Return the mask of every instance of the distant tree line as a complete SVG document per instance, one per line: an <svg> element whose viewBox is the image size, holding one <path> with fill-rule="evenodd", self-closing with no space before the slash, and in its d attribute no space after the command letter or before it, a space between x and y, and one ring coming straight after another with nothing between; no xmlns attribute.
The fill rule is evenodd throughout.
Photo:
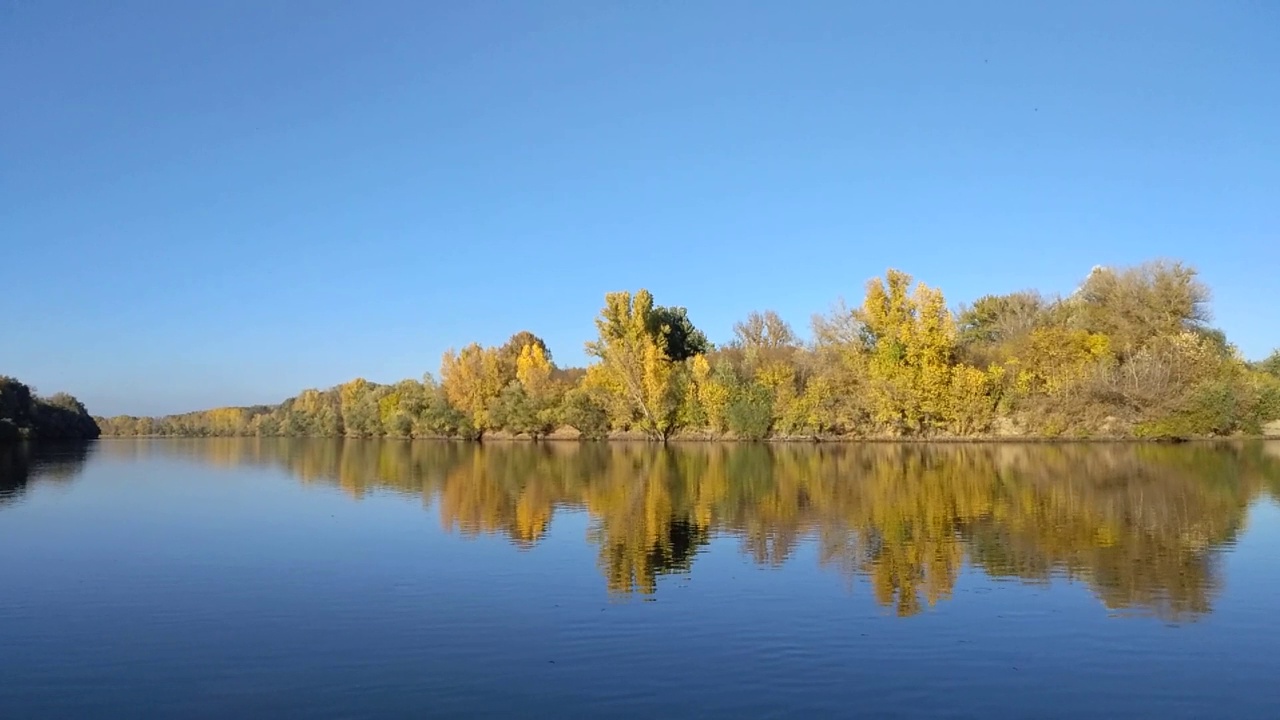
<svg viewBox="0 0 1280 720"><path fill-rule="evenodd" d="M0 441L28 439L44 439L65 440L98 438L100 431L98 425L76 398L66 393L57 393L47 398L38 397L28 386L11 377L0 376Z"/></svg>
<svg viewBox="0 0 1280 720"><path fill-rule="evenodd" d="M118 417L97 419L107 435L430 437L480 438L486 435L602 437L616 436L730 438L949 438L998 436L1167 438L1258 433L1280 417L1280 351L1261 363L1249 364L1209 321L1209 293L1194 269L1178 262L1155 261L1129 268L1095 268L1071 295L1051 298L1032 291L986 296L952 311L940 292L895 269L869 283L860 307L839 306L812 319L812 339L805 341L773 311L755 312L734 326L732 339L718 348L690 320L685 308L659 306L648 291L609 293L596 321L597 337L585 347L594 362L587 368L559 368L541 338L522 331L497 348L473 344L444 354L439 376L384 385L357 379L327 390L310 389L275 406L224 408L157 418Z"/></svg>

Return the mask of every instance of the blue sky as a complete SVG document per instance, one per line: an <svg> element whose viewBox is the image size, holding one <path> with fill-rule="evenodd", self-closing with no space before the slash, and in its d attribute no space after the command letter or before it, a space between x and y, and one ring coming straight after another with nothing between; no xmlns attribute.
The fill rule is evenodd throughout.
<svg viewBox="0 0 1280 720"><path fill-rule="evenodd" d="M1275 299L1280 255L1280 6L1271 2L874 3L839 2L288 2L45 2L0 0L0 259L0 369L45 391L70 390L99 414L145 414L280 400L307 386L325 387L359 376L386 382L436 371L442 351L474 341L497 344L521 328L543 335L561 363L580 363L605 291L648 287L660 303L680 305L716 341L752 309L773 308L800 328L841 296L856 304L866 280L894 266L944 290L951 303L1024 287L1066 293L1094 266L1169 256L1193 263L1215 291L1215 320L1248 357L1262 357L1280 342Z"/></svg>

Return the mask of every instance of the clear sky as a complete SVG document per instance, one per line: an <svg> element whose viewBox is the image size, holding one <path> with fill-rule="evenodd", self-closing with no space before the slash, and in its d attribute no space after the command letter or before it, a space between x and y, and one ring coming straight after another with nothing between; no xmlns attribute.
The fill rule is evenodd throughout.
<svg viewBox="0 0 1280 720"><path fill-rule="evenodd" d="M148 1L0 0L0 367L45 392L69 390L98 414L155 414L231 404L275 403L305 387L326 387L360 376L383 383L436 371L443 350L471 342L498 343L522 328L543 336L562 365L580 363L605 291L648 287L660 304L679 305L717 342L750 310L773 308L801 329L840 297L859 302L865 281L894 266L944 290L951 304L1024 287L1066 293L1094 266L1169 257L1192 262L1215 291L1215 320L1249 358L1264 357L1280 340L1280 3L1264 0L1114 2L694 2Z"/></svg>

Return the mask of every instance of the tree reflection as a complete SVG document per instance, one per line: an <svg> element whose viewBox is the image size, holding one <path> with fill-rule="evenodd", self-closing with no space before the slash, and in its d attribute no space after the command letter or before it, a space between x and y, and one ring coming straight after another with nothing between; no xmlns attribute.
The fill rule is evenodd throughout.
<svg viewBox="0 0 1280 720"><path fill-rule="evenodd" d="M6 443L0 441L0 508L19 502L32 485L43 483L69 483L78 476L93 450L93 442L75 442L44 444L25 442Z"/></svg>
<svg viewBox="0 0 1280 720"><path fill-rule="evenodd" d="M765 566L786 563L803 540L815 541L822 565L868 582L878 603L902 616L912 615L949 597L966 562L992 576L1044 583L1056 575L1087 583L1108 609L1145 611L1171 618L1190 618L1209 612L1220 584L1218 552L1236 540L1250 503L1264 492L1280 497L1280 453L1275 445L1260 442L1186 445L773 445L475 444L423 442L260 439L160 440L152 447L226 465L257 464L284 468L305 482L335 485L357 500L372 491L393 491L434 503L444 529L466 535L497 534L526 549L545 539L556 509L583 509L591 519L587 538L598 547L598 562L609 592L652 595L662 574L689 571L698 552L714 536L737 537L744 553ZM131 452L136 443L107 443L110 451Z"/></svg>

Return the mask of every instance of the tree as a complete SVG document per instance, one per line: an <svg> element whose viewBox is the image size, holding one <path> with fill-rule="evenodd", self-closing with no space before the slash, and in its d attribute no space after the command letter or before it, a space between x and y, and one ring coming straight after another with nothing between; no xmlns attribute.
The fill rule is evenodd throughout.
<svg viewBox="0 0 1280 720"><path fill-rule="evenodd" d="M980 367L987 367L1006 358L1010 343L1026 336L1045 318L1049 304L1039 293L1032 291L1024 291L1003 295L985 295L969 306L962 306L957 316L957 350L967 361Z"/></svg>
<svg viewBox="0 0 1280 720"><path fill-rule="evenodd" d="M343 430L340 402L332 392L323 392L313 389L302 391L292 404L291 413L296 416L290 420L291 434L329 437L341 435Z"/></svg>
<svg viewBox="0 0 1280 720"><path fill-rule="evenodd" d="M792 348L798 346L799 342L792 328L774 310L767 310L762 313L752 311L746 319L735 324L733 329L734 335L734 344L743 348L771 349Z"/></svg>
<svg viewBox="0 0 1280 720"><path fill-rule="evenodd" d="M420 436L459 437L465 439L477 439L480 435L469 414L455 407L451 404L443 387L437 384L428 376L424 381L424 405L414 424L414 434Z"/></svg>
<svg viewBox="0 0 1280 720"><path fill-rule="evenodd" d="M666 357L673 362L679 363L700 354L705 354L711 350L711 345L703 332L694 327L687 315L686 309L682 307L669 307L657 306L648 311L646 323L649 334L656 338L662 338L663 348Z"/></svg>
<svg viewBox="0 0 1280 720"><path fill-rule="evenodd" d="M815 315L812 319L814 343L811 360L812 372L799 401L793 408L788 424L792 432L847 434L861 431L870 422L870 379L868 370L871 338L859 317L861 311L849 307L841 300L825 315Z"/></svg>
<svg viewBox="0 0 1280 720"><path fill-rule="evenodd" d="M0 376L0 418L6 419L16 428L30 428L34 421L34 395L28 386L14 378L6 376Z"/></svg>
<svg viewBox="0 0 1280 720"><path fill-rule="evenodd" d="M773 394L768 388L753 382L736 389L728 406L726 415L728 426L739 438L746 440L761 440L768 436L773 424L773 409L774 399Z"/></svg>
<svg viewBox="0 0 1280 720"><path fill-rule="evenodd" d="M408 437L414 434L415 421L422 415L427 403L426 386L411 379L406 379L389 388L378 401L379 419L384 435L396 437Z"/></svg>
<svg viewBox="0 0 1280 720"><path fill-rule="evenodd" d="M497 351L503 377L504 384L515 379L518 360L525 348L530 346L537 347L550 365L551 359L551 353L544 341L536 335L526 330L515 333Z"/></svg>
<svg viewBox="0 0 1280 720"><path fill-rule="evenodd" d="M492 426L503 428L514 434L526 434L535 439L549 431L549 425L541 415L539 408L520 383L512 381L490 403L489 415Z"/></svg>
<svg viewBox="0 0 1280 720"><path fill-rule="evenodd" d="M796 393L790 382L796 378L796 355L800 348L798 339L791 327L771 309L763 313L751 312L746 319L734 325L734 339L730 344L730 352L741 353L740 366L745 376L752 377L773 389L778 401L785 406ZM790 380L783 380L784 376Z"/></svg>
<svg viewBox="0 0 1280 720"><path fill-rule="evenodd" d="M528 344L523 347L517 360L515 384L519 386L527 400L534 419L518 432L527 432L536 438L549 433L555 429L558 421L557 408L565 391L563 385L554 379L554 367L540 344Z"/></svg>
<svg viewBox="0 0 1280 720"><path fill-rule="evenodd" d="M345 434L354 437L370 437L380 435L382 431L380 400L385 392L382 387L361 378L357 378L338 387L341 415Z"/></svg>
<svg viewBox="0 0 1280 720"><path fill-rule="evenodd" d="M535 344L530 344L523 347L517 359L515 377L516 381L523 387L530 397L545 404L551 404L557 391L556 382L552 379L553 367L542 346Z"/></svg>
<svg viewBox="0 0 1280 720"><path fill-rule="evenodd" d="M1066 299L1048 299L1032 291L983 296L951 315L940 292L895 269L868 284L863 302L854 309L841 304L813 319L812 341L805 344L775 311L753 312L734 326L731 341L716 349L679 306L658 306L648 291L610 293L596 321L597 338L586 345L595 362L588 368L557 368L542 338L522 330L496 348L472 344L443 356L440 384L429 376L386 386L358 379L326 390L307 390L274 406L226 407L155 418L91 418L70 395L42 398L16 380L0 378L0 435L13 439L94 433L211 436L256 435L479 437L487 430L501 428L537 438L568 422L588 438L603 437L612 429L642 432L665 441L679 428L709 434L792 437L1014 433L1048 436L1192 436L1259 433L1280 415L1280 350L1261 362L1246 363L1222 331L1209 325L1208 293L1192 267L1163 260L1125 269L1096 268Z"/></svg>
<svg viewBox="0 0 1280 720"><path fill-rule="evenodd" d="M969 365L959 365L952 370L946 417L949 431L957 435L966 435L984 433L988 431L995 417L997 395L992 388L998 385L1003 376L1003 368L998 366L987 372Z"/></svg>
<svg viewBox="0 0 1280 720"><path fill-rule="evenodd" d="M496 349L483 347L473 342L457 353L453 351L446 352L442 360L441 372L442 386L450 403L468 416L474 429L481 434L492 427L489 416L489 410L492 402L507 384L503 377L501 356Z"/></svg>
<svg viewBox="0 0 1280 720"><path fill-rule="evenodd" d="M57 393L47 398L38 397L29 386L11 377L0 376L0 440L14 440L26 438L45 439L91 439L99 437L101 430L98 424L77 399L66 393Z"/></svg>
<svg viewBox="0 0 1280 720"><path fill-rule="evenodd" d="M604 438L608 433L609 415L605 404L595 391L586 387L577 387L567 392L563 399L560 414L562 421L578 430L583 439L596 440Z"/></svg>
<svg viewBox="0 0 1280 720"><path fill-rule="evenodd" d="M1035 329L1020 347L1015 366L1020 369L1015 379L1018 389L1025 394L1043 394L1053 398L1060 398L1065 394L1077 391L1092 372L1110 360L1111 352L1110 341L1106 335L1060 326L1052 326Z"/></svg>
<svg viewBox="0 0 1280 720"><path fill-rule="evenodd" d="M651 293L642 289L633 296L628 292L615 292L607 294L605 306L596 321L598 340L586 344L587 353L601 360L596 377L598 383L622 399L626 407L638 417L641 427L654 438L665 441L675 429L680 397L675 362L667 355L668 335L672 326L656 316Z"/></svg>
<svg viewBox="0 0 1280 720"><path fill-rule="evenodd" d="M1266 359L1257 363L1257 370L1280 380L1280 349L1277 349Z"/></svg>
<svg viewBox="0 0 1280 720"><path fill-rule="evenodd" d="M722 433L728 429L728 408L738 382L729 363L725 361L718 362L713 368L706 356L700 355L691 359L691 386L705 422L713 432Z"/></svg>
<svg viewBox="0 0 1280 720"><path fill-rule="evenodd" d="M921 433L935 429L943 422L951 383L950 373L955 345L955 326L941 292L920 283L909 294L912 278L905 273L890 269L884 280L873 280L868 285L866 298L858 315L869 354L868 370L870 378L875 418L897 432Z"/></svg>
<svg viewBox="0 0 1280 720"><path fill-rule="evenodd" d="M1203 328L1210 318L1208 309L1209 291L1199 280L1195 269L1177 262L1154 261L1130 268L1115 269L1098 267L1091 272L1073 297L1079 323L1087 330L1107 335L1118 355L1125 358L1156 337L1175 335L1183 331Z"/></svg>

